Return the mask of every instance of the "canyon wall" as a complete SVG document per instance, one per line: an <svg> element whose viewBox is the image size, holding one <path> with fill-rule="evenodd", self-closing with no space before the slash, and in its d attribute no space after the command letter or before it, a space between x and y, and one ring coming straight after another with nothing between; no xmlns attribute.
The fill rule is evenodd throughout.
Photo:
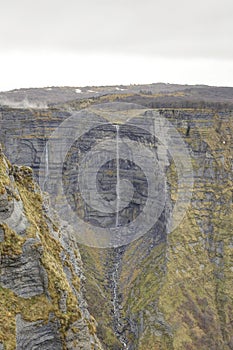
<svg viewBox="0 0 233 350"><path fill-rule="evenodd" d="M176 229L169 233L169 218L177 199L177 170L170 155L166 153L166 162L165 166L168 194L165 207L155 225L144 235L130 244L116 248L95 248L79 245L86 280L85 285L85 295L90 313L98 320L97 333L105 349L124 349L133 350L160 349L192 350L221 349L229 350L233 347L232 312L233 299L232 270L232 217L232 192L233 188L232 167L232 147L233 120L231 111L219 110L182 108L184 109L172 109L152 110L170 122L182 136L191 158L194 180L194 188L190 205L183 220ZM54 130L67 118L71 115L72 111L52 108L45 110L25 110L2 108L0 116L1 129L0 134L5 151L13 164L32 166L36 180L39 175L40 158L44 151L46 142ZM81 139L74 143L65 160L63 171L65 194L73 209L82 220L89 220L97 226L114 226L116 219L114 215L104 216L84 204L80 198L75 170L81 156L104 138L112 140L116 139L116 128L108 125L102 128L94 128ZM136 179L134 197L129 207L121 213L119 219L122 225L134 219L140 212L145 204L146 184L143 172L133 164L120 159L120 176L129 181ZM117 163L114 159L100 169L98 176L99 192L110 201L116 198L116 171ZM129 116L128 111L124 120L115 120L120 126L120 137L150 148L159 159L159 141L139 131L127 129L123 124ZM145 113L150 113L151 109L144 108L140 113L145 117ZM21 315L16 323L27 319L26 315ZM31 251L28 245L22 251ZM44 288L38 284L37 289ZM41 318L39 312L36 318Z"/></svg>
<svg viewBox="0 0 233 350"><path fill-rule="evenodd" d="M83 267L77 244L72 237L71 230L66 222L62 222L58 218L55 222L50 219L48 213L49 209L40 189L33 179L31 168L24 166L12 166L3 153L1 148L0 153L0 286L0 348L5 350L54 349L103 349L96 335L96 322L87 309L87 304L83 294L83 282L85 278L83 272Z"/></svg>

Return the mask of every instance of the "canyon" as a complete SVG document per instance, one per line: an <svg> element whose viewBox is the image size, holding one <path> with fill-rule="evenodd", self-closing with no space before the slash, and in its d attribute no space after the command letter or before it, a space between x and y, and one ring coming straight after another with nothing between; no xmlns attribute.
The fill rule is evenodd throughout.
<svg viewBox="0 0 233 350"><path fill-rule="evenodd" d="M1 290L0 349L66 349L145 350L149 349L174 350L219 349L230 350L233 346L233 291L232 277L233 219L232 207L233 189L233 135L232 88L215 88L204 86L183 86L159 84L145 86L95 87L80 88L83 93L77 93L74 88L60 88L21 90L0 94L0 139L1 147L0 200ZM164 204L156 219L143 234L135 224L136 218L146 212L146 221L150 222L151 216L147 211L147 200L151 193L148 175L152 173L152 164L145 161L147 156L159 163L163 175L155 173L154 185L160 189L159 198ZM89 203L82 191L80 179L77 174L83 160L92 150L96 150L89 163L94 167L100 164L96 176L96 188L87 191L93 200ZM175 213L176 203L186 204L179 192L181 172L186 181L192 182L191 195L182 220L171 230L172 223L176 220ZM116 232L113 241L93 239L93 232L87 232L87 237L82 235L82 223L91 225L94 232ZM180 146L187 150L192 168L192 173L186 173L182 159L174 160L172 155L182 154ZM60 216L59 212L67 204L78 219L73 223L67 215ZM67 149L61 168L58 168L56 149ZM168 133L175 131L172 146L164 147ZM101 156L107 144L112 156L103 162ZM58 192L57 169L61 169L62 192ZM123 242L124 228L133 224L134 233L127 232ZM72 142L76 132L80 127L86 131ZM93 173L82 182L88 187L91 183ZM59 193L53 203L47 193ZM97 210L101 203L109 207L109 211ZM160 120L167 128L164 136ZM66 128L70 119L73 130ZM184 196L188 188L180 189ZM143 154L143 162L133 151L139 155ZM97 188L99 197L93 197ZM165 197L162 190L163 185L166 190ZM88 233L92 238L89 245ZM77 125L72 124L76 117ZM57 135L66 136L56 139Z"/></svg>

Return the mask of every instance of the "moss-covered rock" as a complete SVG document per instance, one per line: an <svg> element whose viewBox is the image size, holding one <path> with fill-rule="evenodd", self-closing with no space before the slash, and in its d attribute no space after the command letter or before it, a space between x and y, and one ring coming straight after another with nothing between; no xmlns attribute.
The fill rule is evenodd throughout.
<svg viewBox="0 0 233 350"><path fill-rule="evenodd" d="M0 159L0 178L2 197L10 187L17 195L14 199L20 206L20 213L18 206L14 206L10 212L4 209L12 199L4 197L4 201L0 201L0 213L8 213L8 215L1 215L0 228L1 228L0 255L1 268L0 275L0 341L6 350L40 349L102 349L101 345L96 335L96 322L87 309L81 289L80 273L76 272L82 269L79 253L76 251L77 258L74 258L76 248L67 234L67 229L63 231L62 226L57 226L50 221L43 209L43 200L39 188L33 181L31 168L25 167L11 167L5 156L1 152ZM27 223L22 230L17 230L24 219ZM60 231L61 240L55 231Z"/></svg>

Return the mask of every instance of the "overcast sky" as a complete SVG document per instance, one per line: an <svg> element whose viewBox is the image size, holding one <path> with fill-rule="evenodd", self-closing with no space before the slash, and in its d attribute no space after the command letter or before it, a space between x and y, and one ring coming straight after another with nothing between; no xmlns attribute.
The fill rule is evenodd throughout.
<svg viewBox="0 0 233 350"><path fill-rule="evenodd" d="M192 84L199 83L217 85L233 86L233 0L185 0L69 0L0 0L0 90L6 90L15 88L63 85L81 86L88 85L97 85L163 82Z"/></svg>

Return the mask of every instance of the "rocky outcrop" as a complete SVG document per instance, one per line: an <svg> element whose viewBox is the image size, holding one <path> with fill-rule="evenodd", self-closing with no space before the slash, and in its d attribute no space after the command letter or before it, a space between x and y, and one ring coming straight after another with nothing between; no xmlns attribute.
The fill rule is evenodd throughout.
<svg viewBox="0 0 233 350"><path fill-rule="evenodd" d="M42 294L46 294L48 289L48 278L46 272L41 263L42 251L41 249L36 248L37 244L41 242L37 239L29 238L22 246L22 254L14 256L3 255L1 258L1 272L0 283L3 288L7 288L11 290L18 296L24 298L29 298L38 295Z"/></svg>
<svg viewBox="0 0 233 350"><path fill-rule="evenodd" d="M51 350L55 349L62 350L63 348L61 337L59 331L60 326L58 322L50 321L46 324L42 321L31 322L27 322L23 320L19 313L16 317L16 350L27 349L36 349L38 348L44 350Z"/></svg>
<svg viewBox="0 0 233 350"><path fill-rule="evenodd" d="M41 195L39 187L33 182L31 169L24 167L13 167L1 152L0 159L0 301L0 348L12 350L49 349L92 349L101 350L102 347L96 335L96 321L89 313L86 302L83 296L83 274L82 263L77 246L73 240L67 224L58 219L56 223L52 222L46 214L49 210Z"/></svg>
<svg viewBox="0 0 233 350"><path fill-rule="evenodd" d="M1 244L4 240L4 231L0 226L0 242Z"/></svg>

